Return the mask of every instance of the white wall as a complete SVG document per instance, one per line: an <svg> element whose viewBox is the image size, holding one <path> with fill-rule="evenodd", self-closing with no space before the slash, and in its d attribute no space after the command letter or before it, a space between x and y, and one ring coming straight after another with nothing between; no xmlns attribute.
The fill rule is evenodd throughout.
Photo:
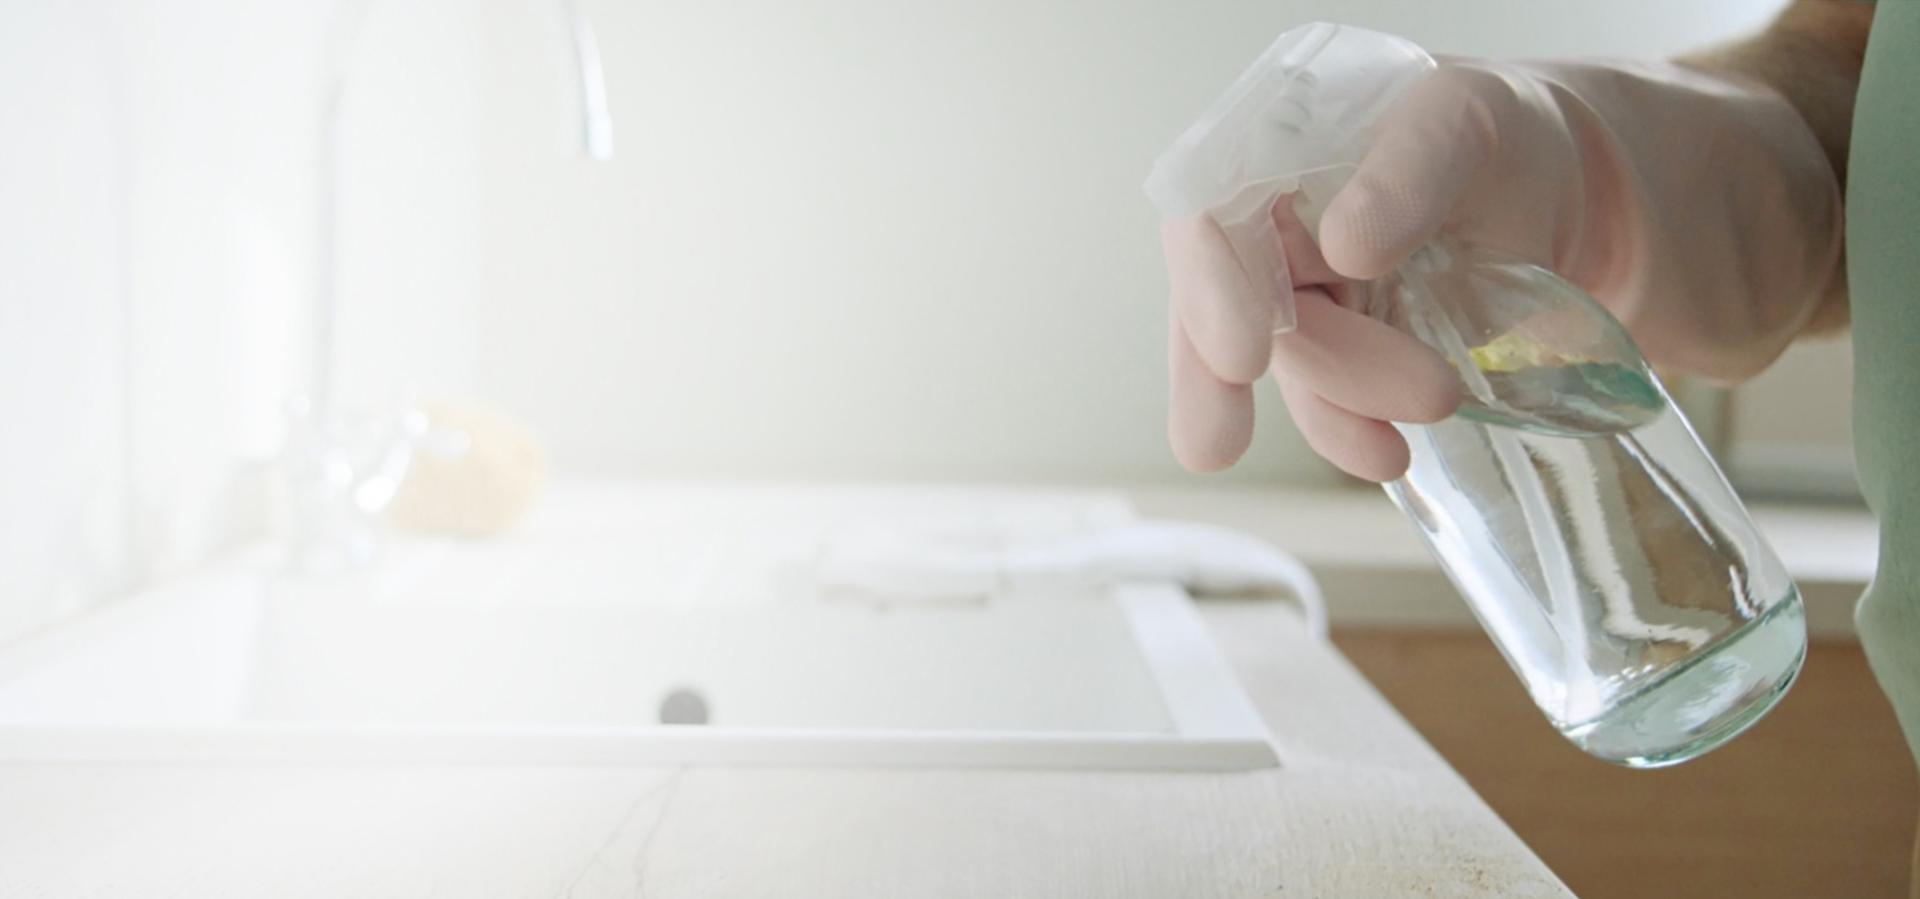
<svg viewBox="0 0 1920 899"><path fill-rule="evenodd" d="M584 1L600 28L618 128L619 158L606 166L575 159L567 48L547 0L376 0L354 57L345 117L340 388L351 401L387 401L411 380L424 391L477 393L524 414L546 435L563 472L1162 481L1179 477L1162 444L1163 289L1151 214L1137 187L1151 158L1276 32L1297 21L1328 16L1400 31L1448 52L1664 54L1758 22L1776 1L1224 2L765 0L711 4ZM335 3L324 0L0 0L0 417L9 439L0 443L0 639L139 577L187 565L231 538L235 474L275 451L280 399L296 385L314 276L318 70ZM1327 479L1269 399L1257 456L1237 478Z"/></svg>
<svg viewBox="0 0 1920 899"><path fill-rule="evenodd" d="M1162 441L1164 308L1153 217L1137 186L1154 155L1282 28L1323 16L1400 31L1443 51L1496 54L1666 54L1760 24L1777 0L1711 3L1376 0L1372 2L1028 2L1024 0L763 0L710 4L587 3L601 28L618 134L619 158L603 167L569 157L557 125L572 103L554 73L565 61L541 0L491 0L484 104L466 146L446 161L478 167L481 195L454 207L433 186L396 178L376 187L384 212L361 208L353 226L377 227L381 214L428 221L422 205L477 216L481 278L475 284L449 255L441 294L399 250L439 253L454 227L414 227L415 237L381 249L389 268L362 268L356 301L372 311L466 303L475 318L427 321L412 340L378 339L423 348L448 337L474 367L456 379L535 422L564 471L601 473L1154 480L1181 478ZM1327 480L1331 472L1305 451L1268 394L1256 453L1237 478ZM421 105L417 87L396 84L362 110L393 98ZM450 370L428 354L416 366ZM460 90L436 86L441 103Z"/></svg>
<svg viewBox="0 0 1920 899"><path fill-rule="evenodd" d="M324 3L247 4L229 0L6 0L0 3L0 423L0 641L116 592L143 577L187 566L225 543L235 522L225 505L239 459L271 452L290 353L300 346L294 320L308 276L311 91L318 47L310 38L327 10Z"/></svg>
<svg viewBox="0 0 1920 899"><path fill-rule="evenodd" d="M313 203L320 51L332 4L321 0L268 4L215 0L93 0L106 12L125 78L128 255L134 550L139 574L176 570L231 542L246 523L235 519L232 494L242 461L264 459L277 449L283 404L305 362L306 312L314 282Z"/></svg>
<svg viewBox="0 0 1920 899"><path fill-rule="evenodd" d="M1766 371L1734 393L1729 425L1735 440L1724 462L1734 483L1745 498L1861 502L1851 438L1853 359L1851 339L1843 333L1797 344Z"/></svg>
<svg viewBox="0 0 1920 899"><path fill-rule="evenodd" d="M123 137L113 56L98 16L48 3L10 6L0 30L0 434L0 614L0 641L112 588L125 571L125 302L121 246Z"/></svg>

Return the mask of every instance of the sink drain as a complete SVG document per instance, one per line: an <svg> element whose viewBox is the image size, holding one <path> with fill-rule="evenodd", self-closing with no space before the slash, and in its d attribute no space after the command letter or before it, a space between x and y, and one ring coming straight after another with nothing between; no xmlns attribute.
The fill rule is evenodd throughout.
<svg viewBox="0 0 1920 899"><path fill-rule="evenodd" d="M703 725L708 723L710 716L709 705L703 694L691 688L682 687L669 691L659 704L658 719L661 724L678 725Z"/></svg>

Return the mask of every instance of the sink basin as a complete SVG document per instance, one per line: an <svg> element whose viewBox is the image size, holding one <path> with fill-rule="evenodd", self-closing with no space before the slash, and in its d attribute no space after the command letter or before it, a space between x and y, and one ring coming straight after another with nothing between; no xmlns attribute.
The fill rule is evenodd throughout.
<svg viewBox="0 0 1920 899"><path fill-rule="evenodd" d="M130 599L0 652L0 759L363 760L607 764L896 765L1233 769L1277 765L1262 724L1207 636L1186 594L1171 584L1074 585L942 602L834 594L806 581L806 553L836 521L901 513L897 496L881 509L746 492L715 498L599 489L567 494L511 540L491 543L416 541L398 546L378 571L353 577L293 578L245 560ZM952 511L953 502L923 500L914 508ZM1020 519L1003 496L993 514Z"/></svg>

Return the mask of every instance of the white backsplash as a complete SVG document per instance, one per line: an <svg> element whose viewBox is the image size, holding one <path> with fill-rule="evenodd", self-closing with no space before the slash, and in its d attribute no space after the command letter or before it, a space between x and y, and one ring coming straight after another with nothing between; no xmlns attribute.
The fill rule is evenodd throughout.
<svg viewBox="0 0 1920 899"><path fill-rule="evenodd" d="M1662 55L1755 23L1776 0L1715 4L1300 0L1286 4L820 0L703 4L581 3L600 28L618 149L608 165L579 160L570 52L549 0L375 0L353 57L342 129L340 392L352 403L390 402L412 381L425 393L474 393L527 417L550 443L558 473L1142 481L1181 479L1162 443L1164 306L1152 216L1137 185L1153 155L1285 24L1322 16L1401 31L1445 51ZM0 640L156 574L185 567L234 540L258 517L232 514L240 476L275 451L281 402L301 370L314 276L320 56L338 5L330 0L22 0L0 6L0 504ZM1247 480L1327 480L1269 401Z"/></svg>

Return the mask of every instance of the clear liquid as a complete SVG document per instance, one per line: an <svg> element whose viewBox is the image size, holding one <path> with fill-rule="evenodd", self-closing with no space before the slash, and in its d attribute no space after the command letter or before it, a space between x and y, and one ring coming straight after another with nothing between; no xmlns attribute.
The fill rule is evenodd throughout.
<svg viewBox="0 0 1920 899"><path fill-rule="evenodd" d="M1684 761L1721 744L1765 713L1796 675L1806 646L1800 598L1785 570L1659 384L1643 369L1607 365L1608 370L1527 369L1504 376L1503 395L1555 394L1554 421L1474 407L1432 426L1403 426L1412 448L1412 468L1387 491L1412 519L1552 724L1585 751L1621 765L1652 767ZM1565 403L1566 387L1597 379L1613 388L1578 391L1583 402Z"/></svg>

